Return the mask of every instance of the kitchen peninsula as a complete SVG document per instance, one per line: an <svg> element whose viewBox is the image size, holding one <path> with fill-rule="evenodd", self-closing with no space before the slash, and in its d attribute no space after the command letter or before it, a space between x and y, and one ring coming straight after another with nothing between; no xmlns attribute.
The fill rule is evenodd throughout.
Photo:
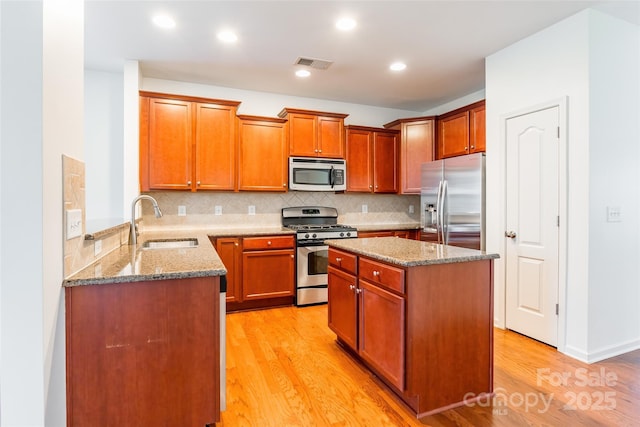
<svg viewBox="0 0 640 427"><path fill-rule="evenodd" d="M420 417L473 402L493 393L493 260L499 256L474 250L392 237L327 240L329 248L329 289L328 322L341 346L370 369Z"/></svg>

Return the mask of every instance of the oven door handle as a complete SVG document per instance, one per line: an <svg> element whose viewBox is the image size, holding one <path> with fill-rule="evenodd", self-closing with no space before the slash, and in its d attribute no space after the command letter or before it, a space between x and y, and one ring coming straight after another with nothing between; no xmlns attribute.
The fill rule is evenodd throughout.
<svg viewBox="0 0 640 427"><path fill-rule="evenodd" d="M324 240L327 240L325 239L312 239L314 240L309 240L301 241L297 242L297 247L311 247L328 246L324 244Z"/></svg>

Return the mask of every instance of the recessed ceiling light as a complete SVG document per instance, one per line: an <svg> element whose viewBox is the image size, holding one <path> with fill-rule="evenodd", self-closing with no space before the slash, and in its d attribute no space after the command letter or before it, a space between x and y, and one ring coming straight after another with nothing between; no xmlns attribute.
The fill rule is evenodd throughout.
<svg viewBox="0 0 640 427"><path fill-rule="evenodd" d="M340 19L336 22L336 28L337 28L342 31L348 31L352 30L356 27L357 23L354 19L345 17Z"/></svg>
<svg viewBox="0 0 640 427"><path fill-rule="evenodd" d="M406 64L402 62L395 62L391 64L389 68L393 71L401 71L405 69L406 69Z"/></svg>
<svg viewBox="0 0 640 427"><path fill-rule="evenodd" d="M154 24L161 28L168 29L175 28L176 24L174 20L171 16L163 14L161 15L157 15L152 18Z"/></svg>
<svg viewBox="0 0 640 427"><path fill-rule="evenodd" d="M238 36L232 31L228 30L222 30L224 31L220 31L217 35L217 38L221 41L227 43L234 43L238 40Z"/></svg>
<svg viewBox="0 0 640 427"><path fill-rule="evenodd" d="M296 76L304 78L308 77L311 75L310 71L309 71L305 69L300 69L295 72Z"/></svg>

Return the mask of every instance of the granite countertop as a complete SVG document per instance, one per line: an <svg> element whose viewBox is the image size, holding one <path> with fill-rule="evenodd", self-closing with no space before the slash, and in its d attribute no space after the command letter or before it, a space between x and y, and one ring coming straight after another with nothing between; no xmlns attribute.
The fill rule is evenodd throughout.
<svg viewBox="0 0 640 427"><path fill-rule="evenodd" d="M373 223L355 224L349 223L348 225L355 227L359 231L365 232L366 231L375 231L398 230L420 230L420 222L407 222L405 223Z"/></svg>
<svg viewBox="0 0 640 427"><path fill-rule="evenodd" d="M226 275L227 271L208 237L241 236L245 237L266 235L293 234L296 232L279 227L241 228L234 227L216 228L188 228L182 227L145 230L139 235L137 246L123 245L63 281L63 287L101 284L189 278ZM198 246L190 248L162 249L141 249L146 240L167 239L187 239L194 238L198 240Z"/></svg>
<svg viewBox="0 0 640 427"><path fill-rule="evenodd" d="M487 253L482 251L451 246L394 237L380 237L376 238L338 239L324 241L329 246L393 264L406 267L437 264L464 262L499 258L498 254Z"/></svg>

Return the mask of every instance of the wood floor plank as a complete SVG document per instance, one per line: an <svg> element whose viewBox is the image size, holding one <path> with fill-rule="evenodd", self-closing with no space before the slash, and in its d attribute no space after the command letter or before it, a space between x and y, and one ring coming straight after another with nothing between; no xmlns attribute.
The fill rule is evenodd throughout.
<svg viewBox="0 0 640 427"><path fill-rule="evenodd" d="M510 331L495 329L494 366L494 398L471 406L464 406L418 420L397 397L373 374L352 358L337 344L335 334L327 327L327 306L291 307L227 314L227 408L218 427L289 426L347 427L368 426L448 427L523 426L640 426L640 350L598 363L587 365L563 355L553 348Z"/></svg>

